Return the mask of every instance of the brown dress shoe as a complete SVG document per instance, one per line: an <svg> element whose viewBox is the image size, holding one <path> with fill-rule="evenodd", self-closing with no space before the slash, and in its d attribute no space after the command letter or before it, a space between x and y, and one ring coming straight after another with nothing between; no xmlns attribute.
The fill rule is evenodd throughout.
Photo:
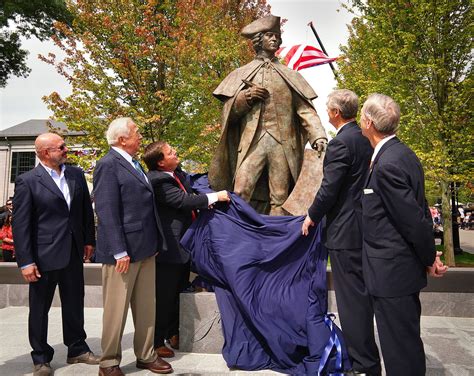
<svg viewBox="0 0 474 376"><path fill-rule="evenodd" d="M67 358L67 362L68 364L72 364L83 363L91 365L95 365L99 364L100 357L96 356L93 352L90 351L75 357L69 357Z"/></svg>
<svg viewBox="0 0 474 376"><path fill-rule="evenodd" d="M169 339L169 343L172 348L178 350L179 348L179 335L174 335Z"/></svg>
<svg viewBox="0 0 474 376"><path fill-rule="evenodd" d="M99 371L98 375L101 376L125 376L118 365L117 366L105 367L99 367Z"/></svg>
<svg viewBox="0 0 474 376"><path fill-rule="evenodd" d="M159 357L158 357L152 362L148 363L144 363L139 360L137 360L136 365L137 368L142 369L147 369L152 372L155 373L161 374L165 374L173 372L173 370L170 364Z"/></svg>
<svg viewBox="0 0 474 376"><path fill-rule="evenodd" d="M175 355L174 351L167 347L163 345L155 349L156 354L160 357L163 358L171 358L175 356Z"/></svg>

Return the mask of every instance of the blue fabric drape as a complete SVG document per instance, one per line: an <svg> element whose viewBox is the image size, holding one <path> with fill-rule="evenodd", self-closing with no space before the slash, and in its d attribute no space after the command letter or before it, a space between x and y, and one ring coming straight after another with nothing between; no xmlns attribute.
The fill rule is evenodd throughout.
<svg viewBox="0 0 474 376"><path fill-rule="evenodd" d="M292 374L324 375L333 374L350 368L346 348L340 331L327 313L326 263L328 253L321 243L321 226L312 228L308 237L301 236L301 226L304 218L287 216L275 217L258 214L244 201L233 193L231 204L216 203L214 210L203 210L180 242L191 253L196 272L214 286L222 321L222 327L225 341L222 352L228 366L245 370L269 369ZM202 193L210 191L205 174L194 182L193 188Z"/></svg>

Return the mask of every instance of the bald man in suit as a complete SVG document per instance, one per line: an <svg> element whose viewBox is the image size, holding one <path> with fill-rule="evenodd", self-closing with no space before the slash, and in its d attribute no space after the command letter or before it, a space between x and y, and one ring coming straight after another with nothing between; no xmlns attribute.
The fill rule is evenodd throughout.
<svg viewBox="0 0 474 376"><path fill-rule="evenodd" d="M98 358L91 351L85 341L86 335L84 328L84 292L83 259L89 259L93 253L95 242L95 236L92 206L84 174L79 168L65 165L68 149L61 136L51 133L46 133L38 136L35 142L36 153L40 163L32 170L21 175L16 179L13 203L13 230L17 262L24 278L29 284L29 313L28 328L30 343L33 349L31 353L34 365L34 376L45 376L53 373L50 364L55 350L47 343L48 315L56 287L59 286L62 314L64 343L68 348L67 363L77 363L98 364Z"/></svg>

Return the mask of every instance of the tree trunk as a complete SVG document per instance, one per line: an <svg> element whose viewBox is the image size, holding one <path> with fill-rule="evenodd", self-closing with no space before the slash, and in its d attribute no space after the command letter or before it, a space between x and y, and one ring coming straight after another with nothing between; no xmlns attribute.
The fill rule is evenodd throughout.
<svg viewBox="0 0 474 376"><path fill-rule="evenodd" d="M444 252L445 264L451 267L455 266L454 249L453 241L452 224L452 215L451 198L451 194L450 183L445 181L441 181L442 208L443 226L444 248Z"/></svg>

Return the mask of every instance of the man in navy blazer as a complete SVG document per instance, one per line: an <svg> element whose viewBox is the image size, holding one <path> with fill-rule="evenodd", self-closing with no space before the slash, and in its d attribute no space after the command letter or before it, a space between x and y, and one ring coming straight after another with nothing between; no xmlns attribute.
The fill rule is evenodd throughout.
<svg viewBox="0 0 474 376"><path fill-rule="evenodd" d="M302 227L303 234L307 235L309 227L320 222L326 215L326 225L323 235L325 245L329 250L339 317L354 371L371 375L381 375L380 359L374 333L372 303L363 279L362 268L361 198L363 186L369 169L369 163L373 150L368 141L363 135L355 120L358 109L358 97L353 91L343 89L330 92L327 101L327 110L329 121L337 130L337 135L328 144L323 166L324 177L320 188L309 210Z"/></svg>
<svg viewBox="0 0 474 376"><path fill-rule="evenodd" d="M146 146L143 158L149 170L148 177L155 193L155 198L168 247L168 252L158 255L156 259L156 320L154 345L159 357L174 357L174 352L163 343L167 338L173 348L179 348L179 293L188 286L190 273L190 254L180 246L180 240L191 224L197 213L196 209L205 209L219 200L227 203L230 199L227 191L221 191L214 193L195 195L187 179L187 174L178 167L180 162L176 150L164 141L158 141Z"/></svg>
<svg viewBox="0 0 474 376"><path fill-rule="evenodd" d="M365 283L372 298L383 358L387 376L397 375L412 376L424 375L426 371L425 356L423 345L420 335L420 325L421 307L419 297L419 291L427 285L427 273L435 277L441 277L448 270L441 262L435 248L430 211L425 198L424 175L422 166L415 153L396 137L400 116L400 108L392 98L381 94L371 94L364 104L361 113L361 125L363 134L367 137L374 148L369 175L363 191L362 205L363 215L363 271Z"/></svg>
<svg viewBox="0 0 474 376"><path fill-rule="evenodd" d="M142 137L136 124L129 118L117 118L109 125L106 136L111 149L97 164L94 171L94 199L98 222L96 261L103 263L102 274L104 310L103 315L102 347L103 353L100 363L99 376L119 376L124 375L119 367L121 359L121 341L129 306L131 307L135 325L134 342L137 368L147 369L155 373L172 373L171 365L155 355L153 346L155 315L155 254L167 251L166 244L154 200L153 190L138 161L134 159L140 147Z"/></svg>
<svg viewBox="0 0 474 376"><path fill-rule="evenodd" d="M98 364L98 358L91 351L85 341L86 335L84 328L84 292L83 259L89 259L93 253L95 242L95 236L92 206L84 174L79 168L65 165L68 149L63 139L58 134L46 133L38 136L35 142L36 153L40 163L32 170L21 175L16 179L13 203L13 230L17 263L25 280L29 283L29 313L28 328L30 343L33 349L31 353L34 365L34 375L49 375L52 371L49 363L53 359L54 350L47 342L48 314L57 284L61 299L64 343L68 348L67 363L77 363Z"/></svg>

